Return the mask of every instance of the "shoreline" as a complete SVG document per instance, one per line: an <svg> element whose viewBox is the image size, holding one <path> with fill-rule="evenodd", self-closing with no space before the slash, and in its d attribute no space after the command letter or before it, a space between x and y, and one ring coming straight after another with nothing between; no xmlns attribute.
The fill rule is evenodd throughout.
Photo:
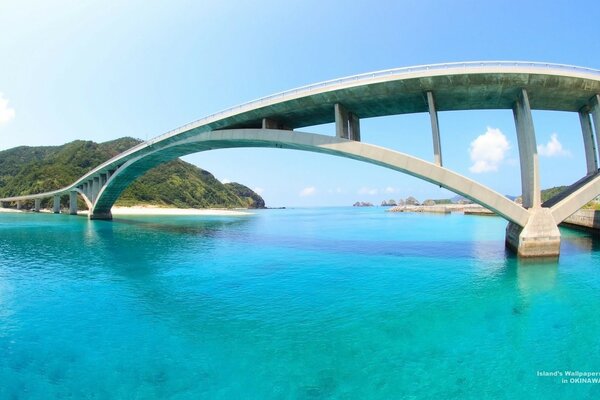
<svg viewBox="0 0 600 400"><path fill-rule="evenodd" d="M155 206L139 206L127 207L113 206L111 210L112 215L182 215L194 215L217 216L239 216L252 215L252 213L241 209L205 209L183 208L167 208ZM86 210L84 214L88 214Z"/></svg>
<svg viewBox="0 0 600 400"><path fill-rule="evenodd" d="M188 215L211 216L245 216L254 214L248 210L250 209L204 209L182 208L168 208L156 206L139 206L127 207L113 206L111 212L114 216L135 215L146 215L150 216L171 215L177 215L181 216ZM0 208L0 213L31 213L34 211L26 210L19 210L11 208ZM52 213L52 209L41 209L39 213ZM89 215L87 210L78 211L78 215Z"/></svg>

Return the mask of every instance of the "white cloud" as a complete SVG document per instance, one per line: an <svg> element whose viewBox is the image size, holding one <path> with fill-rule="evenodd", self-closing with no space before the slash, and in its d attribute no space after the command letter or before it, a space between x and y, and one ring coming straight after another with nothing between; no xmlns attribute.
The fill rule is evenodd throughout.
<svg viewBox="0 0 600 400"><path fill-rule="evenodd" d="M0 125L8 122L14 118L15 116L15 112L14 108L9 107L8 104L8 99L4 98L3 94L1 92L0 95Z"/></svg>
<svg viewBox="0 0 600 400"><path fill-rule="evenodd" d="M258 195L262 195L264 193L264 189L260 187L256 187L252 189L254 190L253 191L257 193Z"/></svg>
<svg viewBox="0 0 600 400"><path fill-rule="evenodd" d="M570 151L564 149L562 145L558 139L557 133L552 133L550 139L547 144L538 145L537 150L539 155L547 157L562 156L571 156Z"/></svg>
<svg viewBox="0 0 600 400"><path fill-rule="evenodd" d="M357 193L359 194L366 195L374 195L378 194L378 189L365 187L361 187L358 191Z"/></svg>
<svg viewBox="0 0 600 400"><path fill-rule="evenodd" d="M473 163L469 170L474 173L480 173L493 171L497 171L499 166L504 159L507 152L511 147L505 135L498 129L488 127L486 132L475 139L470 145L469 150L470 158Z"/></svg>
<svg viewBox="0 0 600 400"><path fill-rule="evenodd" d="M300 196L305 197L313 195L316 193L316 188L313 186L303 188L299 194Z"/></svg>
<svg viewBox="0 0 600 400"><path fill-rule="evenodd" d="M396 191L396 189L390 186L389 186L385 188L384 192L390 194L395 193Z"/></svg>
<svg viewBox="0 0 600 400"><path fill-rule="evenodd" d="M230 180L226 178L225 178L221 180L221 183L224 184L231 183L231 180Z"/></svg>

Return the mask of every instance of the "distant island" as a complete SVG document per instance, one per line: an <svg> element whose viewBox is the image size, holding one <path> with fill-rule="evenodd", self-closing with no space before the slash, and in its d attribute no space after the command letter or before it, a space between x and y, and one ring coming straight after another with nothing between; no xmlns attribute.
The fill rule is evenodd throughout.
<svg viewBox="0 0 600 400"><path fill-rule="evenodd" d="M423 206L458 205L469 205L474 203L472 201L460 195L457 195L448 199L428 199L421 202L411 195L405 199L393 200L395 199L383 200L379 206L386 207ZM542 202L546 201L565 190L568 186L559 186L541 190L541 196ZM353 204L354 207L371 207L375 206L371 202L363 201L358 201ZM598 198L583 208L597 208L600 201L600 195ZM520 204L522 200L520 196L504 195L510 200Z"/></svg>
<svg viewBox="0 0 600 400"><path fill-rule="evenodd" d="M133 138L125 137L99 144L92 141L77 140L60 146L29 147L23 146L0 151L0 198L55 190L70 184L95 167L143 141ZM179 159L175 159L151 170L136 181L122 193L115 206L155 205L165 207L188 208L265 208L264 199L251 189L239 183L222 183L209 172ZM51 207L49 199L42 203L42 207ZM79 208L86 209L85 204L80 199Z"/></svg>

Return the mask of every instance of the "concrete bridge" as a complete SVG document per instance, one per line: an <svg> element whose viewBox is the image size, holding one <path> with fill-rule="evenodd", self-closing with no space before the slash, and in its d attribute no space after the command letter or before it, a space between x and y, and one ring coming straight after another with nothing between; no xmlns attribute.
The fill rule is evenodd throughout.
<svg viewBox="0 0 600 400"><path fill-rule="evenodd" d="M112 219L111 208L125 188L151 168L181 156L197 152L234 147L267 147L303 150L350 158L378 165L405 173L444 187L492 210L509 221L505 242L521 256L530 257L559 255L560 235L557 225L600 194L600 174L598 170L598 157L600 121L600 71L564 65L518 62L469 62L394 69L333 80L277 94L232 108L178 128L134 147L107 161L68 186L51 192L18 196L0 199L1 203L16 202L18 209L24 200L35 200L35 210L39 211L41 199L54 198L54 213L60 212L60 196L70 195L70 214L77 214L77 197L81 196L88 206L90 219ZM515 119L520 161L523 204L519 205L487 187L448 169L443 166L438 110L512 109ZM580 119L588 174L554 199L542 204L536 141L531 109L577 112ZM366 118L420 112L430 114L433 146L432 162L399 152L361 142L360 120ZM335 122L336 137L297 131L301 128Z"/></svg>

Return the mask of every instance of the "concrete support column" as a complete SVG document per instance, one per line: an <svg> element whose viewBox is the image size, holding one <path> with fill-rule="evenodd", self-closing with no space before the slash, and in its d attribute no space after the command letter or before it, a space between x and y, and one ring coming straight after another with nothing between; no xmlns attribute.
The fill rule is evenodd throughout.
<svg viewBox="0 0 600 400"><path fill-rule="evenodd" d="M442 157L440 136L439 129L439 125L435 103L432 91L428 91L427 94L428 105L431 123L432 129L433 143L434 159L434 163L442 167Z"/></svg>
<svg viewBox="0 0 600 400"><path fill-rule="evenodd" d="M348 120L349 128L349 139L356 141L360 141L361 140L360 133L360 120L356 114L352 113L348 113L349 122Z"/></svg>
<svg viewBox="0 0 600 400"><path fill-rule="evenodd" d="M17 210L21 210L22 206L22 202L20 201L16 201L16 206Z"/></svg>
<svg viewBox="0 0 600 400"><path fill-rule="evenodd" d="M60 200L61 196L59 195L54 195L53 204L53 212L56 213L60 213Z"/></svg>
<svg viewBox="0 0 600 400"><path fill-rule="evenodd" d="M90 197L88 195L88 183L86 182L82 184L82 189L81 189L83 193L84 193L86 197Z"/></svg>
<svg viewBox="0 0 600 400"><path fill-rule="evenodd" d="M506 245L515 251L521 257L557 257L560 252L560 232L549 208L541 208L541 193L536 141L534 127L527 92L522 89L513 107L513 112L516 126L520 160L523 206L528 209L530 216L524 228L512 222L508 224L506 231Z"/></svg>
<svg viewBox="0 0 600 400"><path fill-rule="evenodd" d="M262 129L271 129L288 130L292 130L292 129L279 122L279 121L268 118L263 118L262 121Z"/></svg>
<svg viewBox="0 0 600 400"><path fill-rule="evenodd" d="M541 206L541 193L538 162L536 141L534 127L527 93L523 88L513 107L513 112L516 126L520 160L523 208L536 208Z"/></svg>
<svg viewBox="0 0 600 400"><path fill-rule="evenodd" d="M40 212L41 206L41 199L37 198L35 199L34 200L34 211L36 212Z"/></svg>
<svg viewBox="0 0 600 400"><path fill-rule="evenodd" d="M348 113L344 106L338 103L334 104L335 121L336 131L336 136L339 138L343 138L348 139L348 119L349 121Z"/></svg>
<svg viewBox="0 0 600 400"><path fill-rule="evenodd" d="M596 145L596 149L600 152L600 95L596 95L590 100L591 106L591 113L593 121L595 133Z"/></svg>
<svg viewBox="0 0 600 400"><path fill-rule="evenodd" d="M77 193L76 191L72 191L70 192L69 193L69 214L73 215L77 215L78 206L77 205Z"/></svg>
<svg viewBox="0 0 600 400"><path fill-rule="evenodd" d="M92 197L91 201L94 202L96 199L99 193L100 187L100 179L99 177L95 177L93 178L92 191Z"/></svg>
<svg viewBox="0 0 600 400"><path fill-rule="evenodd" d="M106 183L108 179L108 175L105 173L101 173L100 176L100 188L102 188Z"/></svg>
<svg viewBox="0 0 600 400"><path fill-rule="evenodd" d="M594 133L592 129L592 126L588 108L584 107L579 111L579 115L582 131L583 136L584 148L586 159L587 175L589 175L596 173L598 169L597 153L594 141Z"/></svg>
<svg viewBox="0 0 600 400"><path fill-rule="evenodd" d="M358 116L352 112L348 112L346 108L342 104L336 103L334 107L335 116L336 132L336 136L339 138L349 139L351 140L360 141L361 137L360 132L360 120Z"/></svg>

